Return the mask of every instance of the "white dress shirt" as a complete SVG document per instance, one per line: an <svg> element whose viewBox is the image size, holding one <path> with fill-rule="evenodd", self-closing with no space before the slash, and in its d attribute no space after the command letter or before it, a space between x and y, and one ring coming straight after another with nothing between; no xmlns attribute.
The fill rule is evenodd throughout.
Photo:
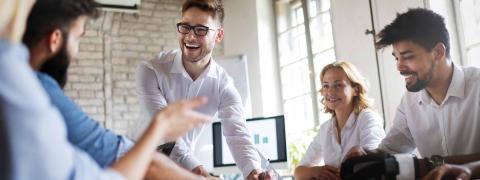
<svg viewBox="0 0 480 180"><path fill-rule="evenodd" d="M182 63L182 56L179 50L161 52L155 59L141 63L137 69L137 92L141 103L147 110L151 118L158 111L162 109L170 103L181 100L194 98L200 96L204 96L208 97L208 103L196 111L218 118L221 122L224 135L237 165L243 173L245 177L254 169L261 169L259 157L251 140L243 115L243 107L240 95L235 88L232 80L223 69L212 59L206 70L194 81L187 73ZM204 128L211 125L209 124L194 129L190 131L182 138L178 140L170 156L184 167L190 170L202 164L193 156L193 149L198 138Z"/></svg>
<svg viewBox="0 0 480 180"><path fill-rule="evenodd" d="M459 67L453 64L453 76L446 96L442 103L438 104L430 97L425 89L416 93L412 92L406 92L403 97L400 104L397 109L393 124L386 137L379 146L380 149L390 153L411 153L416 147L421 156L426 157L436 155L447 156L480 153L480 83L479 79L480 75L480 69L472 67Z"/></svg>
<svg viewBox="0 0 480 180"><path fill-rule="evenodd" d="M369 150L377 148L379 143L385 136L385 134L381 117L375 112L369 109L364 109L357 116L353 111L350 115L346 123L341 132L341 144L338 143L336 129L336 119L333 117L322 125L318 133L311 144L309 146L305 154L300 163L300 165L309 166L314 166L318 165L323 161L325 165L327 165L339 168L344 158L350 149L355 146L360 146Z"/></svg>

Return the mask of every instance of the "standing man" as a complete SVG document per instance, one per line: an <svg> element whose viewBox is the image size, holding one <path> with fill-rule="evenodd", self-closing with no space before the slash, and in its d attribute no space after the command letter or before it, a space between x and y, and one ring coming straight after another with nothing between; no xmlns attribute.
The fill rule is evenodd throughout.
<svg viewBox="0 0 480 180"><path fill-rule="evenodd" d="M383 139L377 151L392 153L412 153L416 148L423 159L418 161L419 169L411 170L412 174L406 179L415 179L413 172L417 171L417 176L422 176L432 169L445 163L460 164L480 160L480 101L480 69L472 67L462 67L452 62L450 55L450 48L449 35L444 22L444 18L430 10L424 9L410 9L405 13L399 14L393 22L385 27L378 35L379 40L376 44L377 48L382 49L387 46L393 45L392 54L396 61L397 69L405 79L407 91L404 95L397 109L392 126L385 139ZM367 154L362 147L355 147L349 152L350 156ZM478 178L480 174L471 175Z"/></svg>
<svg viewBox="0 0 480 180"><path fill-rule="evenodd" d="M212 59L212 53L216 44L222 41L224 34L223 24L224 12L221 0L188 0L183 4L181 21L177 24L178 36L180 51L176 50L162 52L152 60L141 63L137 69L137 92L141 103L151 116L172 102L184 99L190 99L200 96L206 96L209 100L207 104L197 111L216 117L221 120L224 135L237 165L247 179L256 179L269 173L262 174L258 153L253 145L243 117L243 107L240 96L228 74ZM193 147L205 126L191 130L188 134L170 145L173 149L170 156L182 166L204 176L208 176L208 173L201 164L193 155ZM163 152L171 151L166 147Z"/></svg>

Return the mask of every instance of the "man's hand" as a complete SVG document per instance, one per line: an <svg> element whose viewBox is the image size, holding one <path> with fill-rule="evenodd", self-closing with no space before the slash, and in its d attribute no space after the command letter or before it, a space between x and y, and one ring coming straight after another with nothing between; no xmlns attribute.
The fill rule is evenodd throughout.
<svg viewBox="0 0 480 180"><path fill-rule="evenodd" d="M348 152L344 158L344 161L353 157L362 156L367 155L367 151L362 147L360 146L355 146L351 148Z"/></svg>
<svg viewBox="0 0 480 180"><path fill-rule="evenodd" d="M168 179L187 179L210 180L220 180L219 178L211 176L207 177L200 176L189 171L181 167L166 156L163 154L159 153L155 153L153 157L152 161L148 170L145 177L145 180Z"/></svg>
<svg viewBox="0 0 480 180"><path fill-rule="evenodd" d="M471 171L466 167L459 165L445 164L430 171L426 176L421 179L426 180L440 180L443 178L454 179L461 180L465 180L470 179L471 175Z"/></svg>
<svg viewBox="0 0 480 180"><path fill-rule="evenodd" d="M248 175L246 179L249 180L269 180L278 179L278 177L275 177L274 172L272 170L266 171L259 170L257 169L253 169L249 175Z"/></svg>
<svg viewBox="0 0 480 180"><path fill-rule="evenodd" d="M207 98L203 97L199 97L192 100L185 100L174 103L166 107L155 115L154 119L155 123L159 123L162 133L166 141L173 141L185 134L189 130L204 123L207 123L211 121L211 117L202 114L194 111L193 109L197 108L203 105L207 102Z"/></svg>
<svg viewBox="0 0 480 180"><path fill-rule="evenodd" d="M200 175L205 177L209 177L210 176L207 170L201 165L196 167L191 171L195 174Z"/></svg>

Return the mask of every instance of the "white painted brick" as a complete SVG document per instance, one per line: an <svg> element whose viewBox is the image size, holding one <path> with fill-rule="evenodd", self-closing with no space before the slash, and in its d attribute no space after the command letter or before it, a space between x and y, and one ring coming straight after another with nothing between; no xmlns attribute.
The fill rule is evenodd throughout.
<svg viewBox="0 0 480 180"><path fill-rule="evenodd" d="M155 8L155 3L151 2L147 2L143 1L141 4L141 8L142 10L140 11L145 11L145 9L151 9Z"/></svg>
<svg viewBox="0 0 480 180"><path fill-rule="evenodd" d="M115 75L111 78L114 80L127 80L127 74L118 74L116 75Z"/></svg>
<svg viewBox="0 0 480 180"><path fill-rule="evenodd" d="M113 111L116 112L122 112L127 111L128 107L125 105L117 105L113 107Z"/></svg>
<svg viewBox="0 0 480 180"><path fill-rule="evenodd" d="M95 98L95 92L93 91L80 91L79 93L79 97L82 98Z"/></svg>
<svg viewBox="0 0 480 180"><path fill-rule="evenodd" d="M137 37L129 36L122 36L124 35L117 37L113 38L113 42L116 43L123 43L127 44L132 43L138 43L139 41Z"/></svg>
<svg viewBox="0 0 480 180"><path fill-rule="evenodd" d="M83 109L83 111L89 114L96 114L97 112L97 107L93 106L85 106L81 109Z"/></svg>
<svg viewBox="0 0 480 180"><path fill-rule="evenodd" d="M114 87L117 88L135 88L135 82L127 81L118 81L113 84L115 84Z"/></svg>
<svg viewBox="0 0 480 180"><path fill-rule="evenodd" d="M113 58L112 61L112 65L126 65L127 64L127 60L126 59L118 58Z"/></svg>
<svg viewBox="0 0 480 180"><path fill-rule="evenodd" d="M102 69L98 67L82 67L82 71L81 69L82 74L93 74L91 75L101 74L103 73L103 69Z"/></svg>
<svg viewBox="0 0 480 180"><path fill-rule="evenodd" d="M101 83L87 83L89 84L81 83L74 83L76 84L72 84L72 89L79 90L79 91L84 90L101 90L103 86Z"/></svg>
<svg viewBox="0 0 480 180"><path fill-rule="evenodd" d="M138 52L132 51L113 51L112 53L112 57L117 58L134 58L138 56Z"/></svg>
<svg viewBox="0 0 480 180"><path fill-rule="evenodd" d="M68 90L70 91L65 91L66 96L70 97L71 98L78 98L79 97L78 92L79 91L72 90Z"/></svg>
<svg viewBox="0 0 480 180"><path fill-rule="evenodd" d="M85 35L83 36L88 37L93 37L91 36L95 37L98 36L98 32L95 30L86 30L85 33Z"/></svg>
<svg viewBox="0 0 480 180"><path fill-rule="evenodd" d="M78 99L74 100L77 101L75 102L82 106L101 106L103 103L103 101L99 99L89 99L83 98L85 99Z"/></svg>
<svg viewBox="0 0 480 180"><path fill-rule="evenodd" d="M100 98L104 99L105 97L104 92L102 91L98 91L100 92L95 92L95 96L96 98Z"/></svg>
<svg viewBox="0 0 480 180"><path fill-rule="evenodd" d="M95 114L91 116L94 120L101 122L104 122L105 120L105 116L103 115L97 114Z"/></svg>
<svg viewBox="0 0 480 180"><path fill-rule="evenodd" d="M113 98L113 103L118 104L124 104L125 102L124 98L122 97L116 97L118 98Z"/></svg>
<svg viewBox="0 0 480 180"><path fill-rule="evenodd" d="M138 103L138 101L137 97L127 97L126 102L129 104L134 104Z"/></svg>

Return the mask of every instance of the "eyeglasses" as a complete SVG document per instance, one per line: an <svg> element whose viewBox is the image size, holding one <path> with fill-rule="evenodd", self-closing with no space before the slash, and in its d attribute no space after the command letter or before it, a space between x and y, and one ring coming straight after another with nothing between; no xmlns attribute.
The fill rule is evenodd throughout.
<svg viewBox="0 0 480 180"><path fill-rule="evenodd" d="M195 35L199 36L203 36L207 35L208 31L210 30L214 31L217 29L210 29L209 27L201 25L197 25L193 26L183 23L177 23L177 28L178 32L183 34L187 34L193 29Z"/></svg>

